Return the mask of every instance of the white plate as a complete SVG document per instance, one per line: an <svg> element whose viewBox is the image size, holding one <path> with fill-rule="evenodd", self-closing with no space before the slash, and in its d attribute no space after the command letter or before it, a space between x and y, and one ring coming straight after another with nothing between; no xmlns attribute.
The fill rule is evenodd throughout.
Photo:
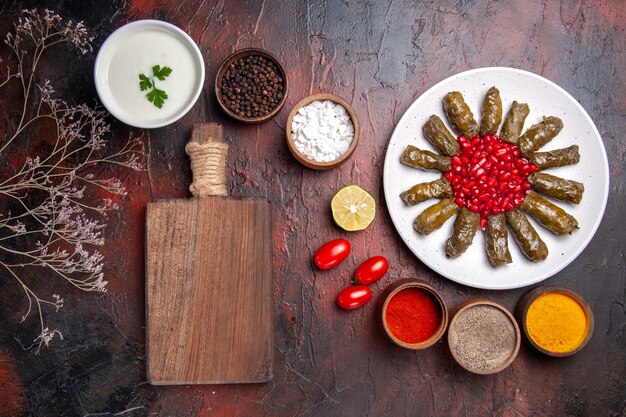
<svg viewBox="0 0 626 417"><path fill-rule="evenodd" d="M609 186L609 174L606 152L598 131L590 117L576 100L556 84L536 74L511 68L481 68L457 74L437 84L424 93L411 105L397 125L389 142L384 165L383 184L387 206L393 223L404 242L421 261L438 273L454 281L473 287L488 289L510 289L534 284L555 274L572 262L588 244L598 228L606 206ZM435 114L447 123L442 107L442 100L446 93L456 90L461 92L478 122L481 114L480 108L486 92L492 86L499 88L505 116L513 100L529 104L530 112L525 124L525 128L540 121L543 115L558 116L564 121L564 129L541 151L579 145L581 158L577 165L550 169L545 172L584 183L585 190L581 205L553 201L578 220L580 228L571 235L557 236L530 219L549 249L549 255L546 260L536 263L527 260L518 247L513 236L509 232L509 247L513 260L511 264L495 268L490 265L486 256L484 235L480 229L468 251L456 259L446 259L444 244L452 232L453 219L448 220L443 227L427 236L418 234L412 227L415 217L435 201L430 200L413 207L406 206L399 196L401 192L420 182L428 182L441 177L439 173L414 169L400 164L400 157L407 145L411 144L424 149L434 150L422 135L422 126L430 115Z"/></svg>

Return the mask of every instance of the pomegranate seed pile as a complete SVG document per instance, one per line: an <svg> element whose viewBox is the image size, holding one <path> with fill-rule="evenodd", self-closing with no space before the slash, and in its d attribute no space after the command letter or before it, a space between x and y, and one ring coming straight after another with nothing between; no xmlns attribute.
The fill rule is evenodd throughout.
<svg viewBox="0 0 626 417"><path fill-rule="evenodd" d="M496 135L475 136L471 141L461 135L457 139L461 147L461 152L451 158L451 170L442 175L451 183L456 204L460 207L466 207L470 210L480 214L480 223L482 230L487 226L487 216L494 214L501 214L520 206L531 187L527 180L528 175L539 170L536 165L521 156L520 150L514 145L503 141Z"/></svg>

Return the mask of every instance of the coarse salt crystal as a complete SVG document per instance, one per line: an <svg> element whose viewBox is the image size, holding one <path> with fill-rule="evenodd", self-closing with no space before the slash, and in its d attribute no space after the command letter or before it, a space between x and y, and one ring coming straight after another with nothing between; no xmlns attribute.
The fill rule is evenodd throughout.
<svg viewBox="0 0 626 417"><path fill-rule="evenodd" d="M339 158L347 152L354 138L354 125L349 115L343 106L328 100L314 101L299 109L293 119L291 127L294 144L297 150L308 158L318 162L330 162Z"/></svg>

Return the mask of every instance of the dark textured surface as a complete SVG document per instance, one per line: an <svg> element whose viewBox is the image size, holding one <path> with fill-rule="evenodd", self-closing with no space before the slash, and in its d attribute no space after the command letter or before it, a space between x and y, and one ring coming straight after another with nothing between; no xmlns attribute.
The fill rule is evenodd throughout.
<svg viewBox="0 0 626 417"><path fill-rule="evenodd" d="M65 341L56 340L38 356L26 349L36 332L36 319L18 324L24 305L13 282L0 275L0 348L12 357L25 390L28 414L34 416L271 416L416 416L626 416L626 266L624 142L623 130L626 123L626 13L621 0L599 1L351 1L144 1L7 1L0 6L0 28L4 34L20 8L35 5L53 7L66 18L81 19L93 30L97 47L111 30L126 22L142 18L164 19L183 28L197 41L207 60L206 90L192 111L173 126L143 133L150 154L149 171L139 176L120 171L130 190L119 214L110 218L105 251L109 294L96 296L59 287L67 306L49 317L51 327L61 327ZM435 83L457 72L482 66L510 66L536 72L559 84L576 98L591 115L604 140L611 167L611 192L604 220L590 245L573 263L546 283L563 285L582 294L595 312L596 331L588 346L574 357L559 359L544 357L523 346L515 363L500 374L484 377L471 375L454 364L444 341L423 352L405 351L388 342L375 318L374 302L354 312L338 311L333 300L356 266L367 257L380 254L390 258L390 273L373 287L376 299L384 287L401 277L420 277L439 289L450 307L474 296L487 296L511 309L525 290L494 292L471 289L443 279L418 262L399 239L385 210L381 178L386 144L398 120L414 99ZM160 197L186 197L190 174L184 148L193 123L221 121L230 145L228 181L231 195L267 198L273 206L275 351L274 380L268 384L190 387L151 387L145 382L143 245L145 202ZM362 138L352 158L338 169L318 173L301 167L291 156L284 141L284 124L290 108L303 96L320 91L334 92L351 102L362 123ZM236 49L251 46L266 48L283 60L291 83L286 106L276 119L260 126L246 126L230 121L219 110L211 88L220 61ZM372 191L382 210L369 230L348 236L354 247L351 257L335 271L318 272L309 265L313 252L325 241L345 235L334 226L327 207L336 188L355 182ZM91 76L94 54L79 59L58 48L47 63L58 91L71 101L93 101L96 97ZM114 141L123 141L130 129L113 120Z"/></svg>

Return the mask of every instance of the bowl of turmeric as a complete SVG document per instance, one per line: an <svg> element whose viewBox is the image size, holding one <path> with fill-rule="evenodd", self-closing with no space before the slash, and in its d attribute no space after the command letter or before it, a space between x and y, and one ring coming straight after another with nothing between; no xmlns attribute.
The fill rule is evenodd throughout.
<svg viewBox="0 0 626 417"><path fill-rule="evenodd" d="M526 293L519 301L516 308L516 315L525 337L529 344L540 352L553 357L563 357L572 355L580 351L590 340L593 332L594 322L592 310L580 295L566 288L555 286L540 286Z"/></svg>

